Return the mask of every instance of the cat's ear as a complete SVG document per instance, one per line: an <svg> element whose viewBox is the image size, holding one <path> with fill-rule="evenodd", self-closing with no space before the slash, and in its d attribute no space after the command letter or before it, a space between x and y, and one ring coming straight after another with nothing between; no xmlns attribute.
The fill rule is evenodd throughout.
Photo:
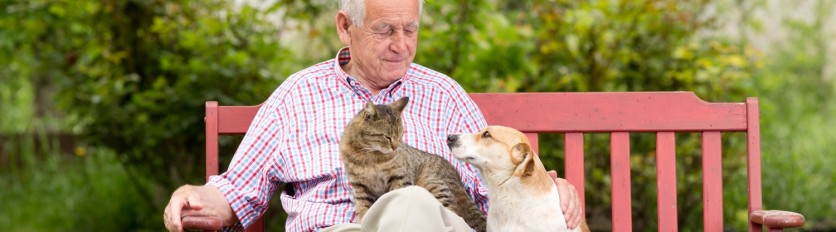
<svg viewBox="0 0 836 232"><path fill-rule="evenodd" d="M535 161L533 161L534 153L529 145L525 143L519 143L512 148L512 157L514 162L518 164L514 171L513 175L521 177L531 176L534 170Z"/></svg>
<svg viewBox="0 0 836 232"><path fill-rule="evenodd" d="M394 102L389 106L401 113L406 106L409 101L409 97L407 97L405 96Z"/></svg>
<svg viewBox="0 0 836 232"><path fill-rule="evenodd" d="M370 101L367 101L367 102L363 111L367 117L374 116L376 112L375 104Z"/></svg>

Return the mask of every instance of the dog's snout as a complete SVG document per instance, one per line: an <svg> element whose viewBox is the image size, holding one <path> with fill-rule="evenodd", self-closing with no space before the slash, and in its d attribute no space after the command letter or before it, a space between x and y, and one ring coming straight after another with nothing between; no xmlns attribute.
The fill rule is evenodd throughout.
<svg viewBox="0 0 836 232"><path fill-rule="evenodd" d="M448 135L447 139L447 143L448 147L452 147L450 148L457 146L458 139L458 135L456 134L450 134L452 135Z"/></svg>

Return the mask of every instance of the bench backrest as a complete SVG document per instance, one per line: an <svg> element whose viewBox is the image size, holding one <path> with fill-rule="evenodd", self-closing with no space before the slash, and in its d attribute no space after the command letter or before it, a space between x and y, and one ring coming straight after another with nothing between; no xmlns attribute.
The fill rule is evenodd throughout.
<svg viewBox="0 0 836 232"><path fill-rule="evenodd" d="M742 132L747 134L747 163L749 214L756 210L761 210L761 173L758 102L756 98L748 98L742 103L706 103L690 92L603 92L599 93L477 93L469 95L480 108L489 124L509 126L526 132L537 150L537 133L565 133L565 178L577 188L581 201L585 203L584 188L584 133L607 133L611 134L612 223L614 231L631 230L632 226L629 134L633 132L656 133L658 226L660 231L677 231L677 217L675 132L699 132L702 136L702 159L704 222L705 231L723 231L723 206L721 171L721 132ZM229 134L244 134L260 106L218 106L216 101L206 103L206 164L207 176L218 174L218 135ZM749 222L750 231L761 231L761 225Z"/></svg>

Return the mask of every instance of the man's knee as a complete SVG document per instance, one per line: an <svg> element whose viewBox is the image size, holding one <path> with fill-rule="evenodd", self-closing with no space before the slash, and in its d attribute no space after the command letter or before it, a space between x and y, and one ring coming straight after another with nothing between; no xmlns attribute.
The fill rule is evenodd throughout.
<svg viewBox="0 0 836 232"><path fill-rule="evenodd" d="M444 208L441 204L429 191L422 187L416 186L410 186L404 188L398 189L385 194L372 205L362 224L363 231L470 231L466 222L460 217L450 210Z"/></svg>
<svg viewBox="0 0 836 232"><path fill-rule="evenodd" d="M429 191L422 187L416 186L413 185L398 189L385 194L378 200L381 201L394 201L413 202L417 200L426 199L436 199Z"/></svg>

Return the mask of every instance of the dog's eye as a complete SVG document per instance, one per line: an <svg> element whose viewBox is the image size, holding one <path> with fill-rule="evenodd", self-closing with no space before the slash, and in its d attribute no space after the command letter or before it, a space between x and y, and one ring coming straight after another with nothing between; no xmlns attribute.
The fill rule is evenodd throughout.
<svg viewBox="0 0 836 232"><path fill-rule="evenodd" d="M482 138L491 138L491 136L489 132L487 131L486 131L482 134Z"/></svg>

